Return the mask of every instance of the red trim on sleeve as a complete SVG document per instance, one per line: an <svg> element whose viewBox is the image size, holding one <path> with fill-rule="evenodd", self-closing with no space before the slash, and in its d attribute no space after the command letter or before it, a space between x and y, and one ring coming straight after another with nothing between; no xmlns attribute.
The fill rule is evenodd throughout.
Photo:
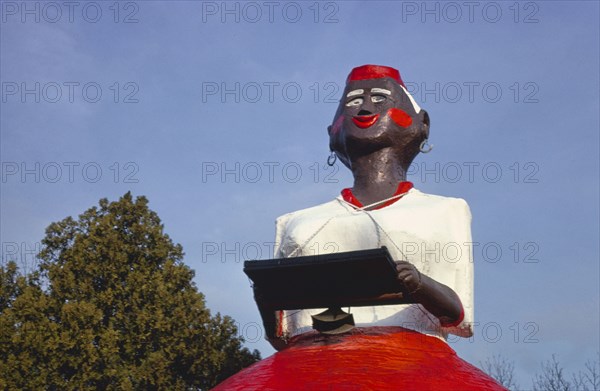
<svg viewBox="0 0 600 391"><path fill-rule="evenodd" d="M454 327L459 325L464 319L464 309L461 302L461 312L458 320L454 322L446 324L445 323L441 323L442 326L445 327Z"/></svg>
<svg viewBox="0 0 600 391"><path fill-rule="evenodd" d="M280 310L275 312L278 314L276 314L277 320L276 318L277 324L276 337L282 337L283 335L283 312L284 311Z"/></svg>
<svg viewBox="0 0 600 391"><path fill-rule="evenodd" d="M342 198L347 202L359 208L363 207L363 205L353 194L351 188L346 188L341 191ZM413 183L409 181L400 182L395 192L392 196L400 195L407 192L413 188ZM374 208L375 209L380 209L390 205L398 201L401 197L396 199L390 200Z"/></svg>

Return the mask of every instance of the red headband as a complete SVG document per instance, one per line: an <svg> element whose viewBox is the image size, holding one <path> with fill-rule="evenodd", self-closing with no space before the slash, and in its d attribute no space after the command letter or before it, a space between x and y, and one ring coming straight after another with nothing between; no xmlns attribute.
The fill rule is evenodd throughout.
<svg viewBox="0 0 600 391"><path fill-rule="evenodd" d="M352 70L348 76L346 83L351 81L373 79L377 79L387 77L392 78L402 86L406 88L400 76L399 71L393 68L385 66L373 65L362 65L364 66L357 67Z"/></svg>

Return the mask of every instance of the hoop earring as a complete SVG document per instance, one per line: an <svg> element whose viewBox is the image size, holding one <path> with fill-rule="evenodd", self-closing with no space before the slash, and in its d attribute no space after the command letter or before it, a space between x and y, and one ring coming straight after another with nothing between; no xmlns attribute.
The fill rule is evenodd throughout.
<svg viewBox="0 0 600 391"><path fill-rule="evenodd" d="M428 143L428 139L426 137L421 143L419 147L421 153L429 153L433 149L434 145ZM425 149L426 145L429 148Z"/></svg>
<svg viewBox="0 0 600 391"><path fill-rule="evenodd" d="M337 156L334 151L331 151L331 153L329 157L327 159L327 163L329 166L333 166L336 162L337 160Z"/></svg>

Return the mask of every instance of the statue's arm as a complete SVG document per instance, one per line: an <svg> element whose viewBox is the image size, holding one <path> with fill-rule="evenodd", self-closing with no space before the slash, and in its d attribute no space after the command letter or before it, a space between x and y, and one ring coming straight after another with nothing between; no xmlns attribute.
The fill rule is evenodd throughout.
<svg viewBox="0 0 600 391"><path fill-rule="evenodd" d="M282 338L278 337L276 333L278 326L278 320L277 318L278 312L271 308L266 305L265 304L259 290L255 287L254 290L254 297L260 314L262 319L265 332L266 338L274 348L279 351L286 347L286 342Z"/></svg>
<svg viewBox="0 0 600 391"><path fill-rule="evenodd" d="M266 338L273 347L277 351L284 349L287 345L284 339L279 335L277 335L277 331L281 326L278 317L280 313L266 304L259 290L255 287L253 288L255 301L262 319ZM274 247L274 258L281 258L285 256L282 250L285 234L287 222L292 214L288 214L281 216L276 219L276 231Z"/></svg>
<svg viewBox="0 0 600 391"><path fill-rule="evenodd" d="M439 234L435 239L441 244L450 243L461 250L456 255L446 260L446 255L440 254L439 263L433 263L428 271L422 274L411 264L407 262L397 262L398 280L401 289L407 301L420 304L440 320L441 325L446 328L447 332L463 337L470 337L473 333L473 263L471 225L472 218L469 206L463 199L451 198L443 199L435 198L444 202L440 207L443 213L438 209L433 210L434 214L439 217L435 224L446 227L446 232ZM427 248L432 248L430 243Z"/></svg>
<svg viewBox="0 0 600 391"><path fill-rule="evenodd" d="M399 289L405 294L405 298L410 302L418 303L439 319L442 325L455 325L459 323L464 315L462 304L457 294L449 287L419 272L414 265L405 261L398 261L397 266Z"/></svg>

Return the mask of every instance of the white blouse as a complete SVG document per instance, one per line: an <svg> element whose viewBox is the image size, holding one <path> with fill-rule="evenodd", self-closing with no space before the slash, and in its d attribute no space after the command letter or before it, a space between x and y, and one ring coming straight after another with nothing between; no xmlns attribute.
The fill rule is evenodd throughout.
<svg viewBox="0 0 600 391"><path fill-rule="evenodd" d="M473 268L470 209L463 199L425 194L413 188L396 202L380 209L365 211L345 201L341 196L329 202L313 207L283 215L276 220L276 232L275 257L279 258L369 249L386 246L394 260L406 260L413 264L420 272L453 289L463 304L464 316L459 325L446 327L420 304L409 304L343 308L353 314L356 326L399 326L446 339L449 333L464 337L472 337L473 309ZM326 309L283 311L280 328L286 338L312 330L312 316Z"/></svg>

